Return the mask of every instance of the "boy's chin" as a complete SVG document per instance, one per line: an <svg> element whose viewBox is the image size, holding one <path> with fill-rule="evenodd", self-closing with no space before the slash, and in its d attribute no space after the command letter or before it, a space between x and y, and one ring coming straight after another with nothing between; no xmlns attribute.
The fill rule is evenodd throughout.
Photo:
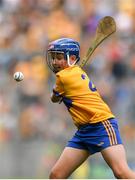
<svg viewBox="0 0 135 180"><path fill-rule="evenodd" d="M57 67L58 68L54 68L54 72L57 73L65 69L66 68L68 67L63 68Z"/></svg>
<svg viewBox="0 0 135 180"><path fill-rule="evenodd" d="M61 68L55 68L54 71L56 73L62 70Z"/></svg>

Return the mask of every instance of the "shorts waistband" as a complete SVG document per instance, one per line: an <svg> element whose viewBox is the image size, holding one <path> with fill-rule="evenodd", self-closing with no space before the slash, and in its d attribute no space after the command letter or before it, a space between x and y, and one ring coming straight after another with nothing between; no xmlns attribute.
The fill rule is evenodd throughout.
<svg viewBox="0 0 135 180"><path fill-rule="evenodd" d="M81 128L83 127L86 127L90 125L95 126L98 124L101 124L103 121L99 121L101 122L91 123L89 123L77 125L79 130ZM113 118L109 118L105 120L103 120L105 121L108 120L116 119L113 117Z"/></svg>

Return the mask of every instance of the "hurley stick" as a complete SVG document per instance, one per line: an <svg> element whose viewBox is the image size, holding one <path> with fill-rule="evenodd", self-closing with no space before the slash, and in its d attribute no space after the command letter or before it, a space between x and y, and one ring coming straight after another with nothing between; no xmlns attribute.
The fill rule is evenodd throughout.
<svg viewBox="0 0 135 180"><path fill-rule="evenodd" d="M93 53L94 51L100 43L108 37L113 33L116 31L116 24L114 19L112 19L114 18L110 16L106 16L100 20L96 29L96 32L95 37L93 42L89 48L87 52L85 57L83 58L81 62L80 67L83 67L87 62ZM90 59L90 64L92 60L93 59Z"/></svg>

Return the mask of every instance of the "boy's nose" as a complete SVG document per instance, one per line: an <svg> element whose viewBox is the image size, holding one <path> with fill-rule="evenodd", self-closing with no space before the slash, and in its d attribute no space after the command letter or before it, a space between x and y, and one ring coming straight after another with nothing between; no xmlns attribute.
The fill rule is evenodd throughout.
<svg viewBox="0 0 135 180"><path fill-rule="evenodd" d="M54 58L52 62L54 64L56 64L56 58Z"/></svg>

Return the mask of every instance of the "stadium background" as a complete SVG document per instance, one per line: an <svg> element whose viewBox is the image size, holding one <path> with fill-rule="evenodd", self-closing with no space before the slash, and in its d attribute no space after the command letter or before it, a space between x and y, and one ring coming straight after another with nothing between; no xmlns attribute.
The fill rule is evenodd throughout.
<svg viewBox="0 0 135 180"><path fill-rule="evenodd" d="M49 171L59 156L67 141L72 135L75 129L64 105L58 105L50 103L50 94L54 81L54 75L50 72L46 66L44 56L46 47L49 41L62 37L70 37L79 41L81 45L81 56L82 58L92 40L98 20L104 16L109 15L115 18L117 25L117 33L112 36L97 49L93 56L93 62L91 66L87 63L86 70L91 76L103 98L109 105L119 120L120 129L124 144L127 152L127 156L130 167L135 168L135 157L134 153L135 149L135 69L135 0L40 0L0 0L0 178L48 178ZM70 178L114 178L111 171L107 166L99 154L97 154L88 159ZM12 76L15 71L22 71L25 76L25 80L19 84L14 81Z"/></svg>

